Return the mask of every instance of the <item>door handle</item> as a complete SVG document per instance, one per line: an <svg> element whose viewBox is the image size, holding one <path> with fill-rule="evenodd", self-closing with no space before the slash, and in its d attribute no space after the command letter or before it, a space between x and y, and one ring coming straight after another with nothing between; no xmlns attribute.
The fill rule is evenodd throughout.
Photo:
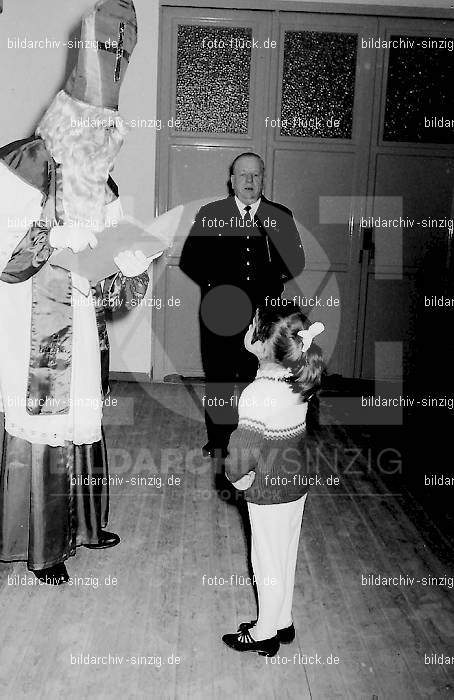
<svg viewBox="0 0 454 700"><path fill-rule="evenodd" d="M363 254L366 250L369 254L368 262L374 258L375 254L374 231L373 227L365 227L361 229L363 234L362 239L362 247L360 251L359 262L362 263L363 258Z"/></svg>
<svg viewBox="0 0 454 700"><path fill-rule="evenodd" d="M447 244L447 253L446 268L449 275L452 265L452 260L453 256L452 253L454 233L454 224L451 218L448 229Z"/></svg>

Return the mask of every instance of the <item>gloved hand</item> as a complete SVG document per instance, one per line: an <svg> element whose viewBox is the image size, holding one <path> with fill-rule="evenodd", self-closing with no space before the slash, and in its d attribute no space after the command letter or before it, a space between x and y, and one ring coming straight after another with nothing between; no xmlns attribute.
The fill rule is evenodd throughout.
<svg viewBox="0 0 454 700"><path fill-rule="evenodd" d="M82 251L89 246L94 249L97 246L98 242L96 237L92 230L88 228L80 226L74 226L69 224L65 224L61 226L56 226L51 229L49 236L49 242L52 247L57 249L68 248L77 253Z"/></svg>
<svg viewBox="0 0 454 700"><path fill-rule="evenodd" d="M134 277L138 276L147 270L153 260L160 256L163 253L161 252L149 258L144 255L142 251L137 251L133 252L129 250L119 253L114 259L114 261L124 277Z"/></svg>

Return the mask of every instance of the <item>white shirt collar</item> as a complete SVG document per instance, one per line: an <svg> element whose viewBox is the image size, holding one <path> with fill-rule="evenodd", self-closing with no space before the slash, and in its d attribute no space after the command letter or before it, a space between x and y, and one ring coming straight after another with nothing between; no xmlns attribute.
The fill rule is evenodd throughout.
<svg viewBox="0 0 454 700"><path fill-rule="evenodd" d="M246 205L235 195L235 201L237 205L240 214L242 218L244 217L245 213L245 209ZM259 197L259 198L254 204L250 205L251 207L250 211L251 217L254 217L260 205L261 201L261 197Z"/></svg>

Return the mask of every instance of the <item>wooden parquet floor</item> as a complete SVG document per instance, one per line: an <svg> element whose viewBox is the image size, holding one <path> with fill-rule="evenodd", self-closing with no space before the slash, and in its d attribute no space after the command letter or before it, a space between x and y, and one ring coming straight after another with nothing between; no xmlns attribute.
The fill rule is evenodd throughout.
<svg viewBox="0 0 454 700"><path fill-rule="evenodd" d="M405 514L406 501L372 465L363 446L357 446L347 428L325 423L308 441L308 455L321 479L338 476L339 485L317 485L311 490L305 510L294 597L295 643L282 647L274 659L233 652L221 643L221 634L235 630L239 622L255 618L255 598L250 584L244 531L238 507L221 499L214 488L213 465L199 454L205 435L200 405L204 385L114 383L112 396L119 404L106 410L106 433L110 456L111 508L109 527L123 538L119 547L96 552L83 548L67 563L73 584L56 588L16 584L26 573L25 564L0 564L0 698L253 698L406 700L454 697L454 668L450 664L426 663L434 654L454 657L453 572L427 543L415 519ZM396 577L392 585L376 585L379 577ZM322 399L321 415L330 410ZM388 444L384 427L383 446ZM432 586L423 583L433 576Z"/></svg>

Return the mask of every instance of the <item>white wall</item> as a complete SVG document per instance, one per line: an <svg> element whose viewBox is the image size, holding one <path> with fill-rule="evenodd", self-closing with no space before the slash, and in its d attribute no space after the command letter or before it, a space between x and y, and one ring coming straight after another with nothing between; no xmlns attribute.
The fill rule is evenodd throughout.
<svg viewBox="0 0 454 700"><path fill-rule="evenodd" d="M10 41L16 39L45 40L65 42L78 34L81 14L94 5L94 0L6 0L0 20L0 145L31 135L41 115L58 90L64 86L66 77L75 57L62 44L59 48L14 49ZM158 32L159 0L135 0L139 26L139 41L131 61L120 96L120 111L127 121L136 118L151 119L156 117ZM150 221L154 215L155 159L156 133L152 129L131 130L116 162L114 176L118 184L125 210L144 221ZM110 325L109 332L112 347L111 368L117 371L148 372L151 364L151 311L139 309Z"/></svg>

